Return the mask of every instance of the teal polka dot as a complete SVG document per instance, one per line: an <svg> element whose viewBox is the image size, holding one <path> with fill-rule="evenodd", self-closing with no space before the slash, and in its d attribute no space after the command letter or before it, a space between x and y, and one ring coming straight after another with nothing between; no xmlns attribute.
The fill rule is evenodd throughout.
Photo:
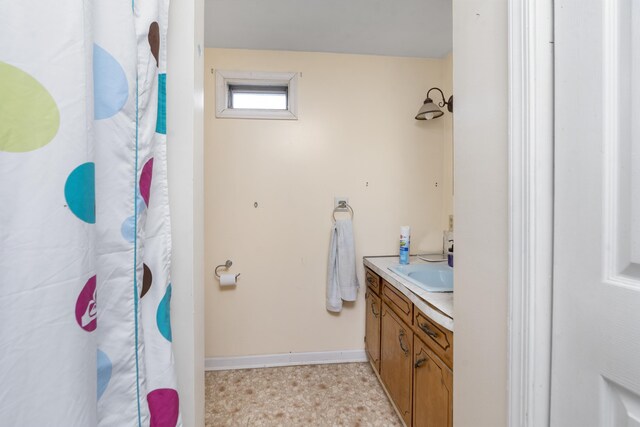
<svg viewBox="0 0 640 427"><path fill-rule="evenodd" d="M171 288L171 284L169 284L166 291L164 296L160 302L158 306L156 318L157 324L158 329L161 335L166 339L171 342L172 341L172 337L170 321L170 310Z"/></svg>
<svg viewBox="0 0 640 427"><path fill-rule="evenodd" d="M156 132L162 134L166 134L166 74L158 74L158 102L157 115Z"/></svg>
<svg viewBox="0 0 640 427"><path fill-rule="evenodd" d="M95 166L93 162L87 162L74 169L69 175L66 181L64 192L67 205L73 214L84 222L95 224Z"/></svg>

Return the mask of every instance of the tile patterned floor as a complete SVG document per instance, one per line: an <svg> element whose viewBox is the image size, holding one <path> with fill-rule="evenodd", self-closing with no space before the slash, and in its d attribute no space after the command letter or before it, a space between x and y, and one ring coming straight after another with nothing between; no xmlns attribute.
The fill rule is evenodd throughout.
<svg viewBox="0 0 640 427"><path fill-rule="evenodd" d="M402 425L378 381L369 363L349 363L345 364L314 365L243 370L211 371L206 373L206 427L265 426L319 426L382 427Z"/></svg>

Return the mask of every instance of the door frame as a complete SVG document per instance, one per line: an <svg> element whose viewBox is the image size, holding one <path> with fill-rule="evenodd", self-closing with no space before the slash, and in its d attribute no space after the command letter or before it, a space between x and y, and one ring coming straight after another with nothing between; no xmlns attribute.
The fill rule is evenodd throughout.
<svg viewBox="0 0 640 427"><path fill-rule="evenodd" d="M166 42L167 46L167 139L167 158L172 247L171 258L171 278L172 282L171 319L173 334L173 348L178 385L180 410L183 426L205 427L204 338L204 251L203 164L204 56L204 0L181 1L171 2L168 15L169 25Z"/></svg>
<svg viewBox="0 0 640 427"><path fill-rule="evenodd" d="M551 308L553 241L553 3L549 0L543 2L531 0L509 0L508 22L509 104L509 236L510 253L509 266L509 332L508 425L528 427L549 424L551 332ZM185 358L176 356L179 376L183 378L181 389L189 390L184 394L194 396L194 404L182 408L185 419L194 420L194 425L203 425L204 391L200 373L194 374L194 365L199 367L203 352L196 340L191 342ZM183 311L190 314L188 324L201 329L204 325L201 307L195 302L202 291L201 281L194 277L186 277L184 304L176 304L176 312ZM193 4L185 7L185 20L198 23L195 40L185 41L192 61L199 63L202 50L202 19L194 18L194 9L203 10L204 0L194 0ZM189 192L192 196L190 213L198 216L200 195ZM199 71L192 69L192 63L184 67L187 77L196 76L196 82L200 81ZM195 121L187 121L185 127L201 126L202 114L193 114ZM195 266L185 265L185 271L191 266L197 271L203 271L202 261L198 260ZM186 139L199 147L202 140L198 137ZM171 18L183 11L172 5ZM201 246L188 240L184 247ZM174 260L174 267L178 270L181 260ZM168 54L178 57L178 52L174 50ZM176 32L170 31L169 38L175 37ZM194 106L199 110L199 102L195 101ZM199 308L194 315L193 306ZM196 182L203 181L200 175ZM198 230L202 225L197 220Z"/></svg>
<svg viewBox="0 0 640 427"><path fill-rule="evenodd" d="M509 0L508 26L509 102L509 255L509 294L508 425L515 427L549 425L551 357L552 291L553 253L553 146L554 132L553 97L553 0Z"/></svg>

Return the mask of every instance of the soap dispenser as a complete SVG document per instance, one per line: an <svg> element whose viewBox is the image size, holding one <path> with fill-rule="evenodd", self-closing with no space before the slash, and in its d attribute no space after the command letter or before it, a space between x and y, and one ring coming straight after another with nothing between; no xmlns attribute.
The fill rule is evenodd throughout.
<svg viewBox="0 0 640 427"><path fill-rule="evenodd" d="M454 266L454 249L453 240L449 240L450 246L449 245L447 260L448 260L448 264L452 269Z"/></svg>

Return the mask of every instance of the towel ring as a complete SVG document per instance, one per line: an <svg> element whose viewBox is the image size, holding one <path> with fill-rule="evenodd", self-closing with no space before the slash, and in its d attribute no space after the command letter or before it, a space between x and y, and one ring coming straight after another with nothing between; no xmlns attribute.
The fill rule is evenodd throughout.
<svg viewBox="0 0 640 427"><path fill-rule="evenodd" d="M354 216L354 212L350 205L344 201L340 201L338 205L333 211L333 217L334 223L336 220L335 213L344 211L346 208L350 214L352 220Z"/></svg>

